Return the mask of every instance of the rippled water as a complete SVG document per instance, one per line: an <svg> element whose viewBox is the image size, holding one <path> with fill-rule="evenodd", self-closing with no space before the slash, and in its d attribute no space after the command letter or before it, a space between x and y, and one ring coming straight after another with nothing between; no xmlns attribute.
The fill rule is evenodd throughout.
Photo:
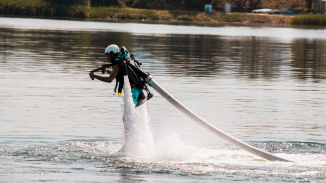
<svg viewBox="0 0 326 183"><path fill-rule="evenodd" d="M160 25L105 23L0 18L0 181L6 182L60 181L65 182L109 182L118 181L171 182L258 181L319 182L326 181L326 125L325 121L326 101L326 40L322 30L288 29L282 34L285 29L229 27L214 28ZM114 85L90 80L87 72L105 63L104 48L111 43L126 46L161 85L189 108L218 128L233 136L276 155L295 161L296 163L270 162L233 147L203 129L182 114L152 90L155 96L147 104L151 132L154 138L153 153L140 155L117 152L123 145L123 98L112 96Z"/></svg>

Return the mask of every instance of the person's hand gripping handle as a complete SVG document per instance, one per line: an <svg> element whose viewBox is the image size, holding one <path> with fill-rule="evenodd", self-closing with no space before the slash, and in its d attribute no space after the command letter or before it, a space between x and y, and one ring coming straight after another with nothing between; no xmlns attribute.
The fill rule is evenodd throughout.
<svg viewBox="0 0 326 183"><path fill-rule="evenodd" d="M89 75L92 80L94 80L95 76L93 72L90 72Z"/></svg>
<svg viewBox="0 0 326 183"><path fill-rule="evenodd" d="M94 70L89 73L90 78L93 80L94 80L95 76L93 72L96 71L101 70L101 71L103 75L106 71L106 68L102 66L101 68Z"/></svg>

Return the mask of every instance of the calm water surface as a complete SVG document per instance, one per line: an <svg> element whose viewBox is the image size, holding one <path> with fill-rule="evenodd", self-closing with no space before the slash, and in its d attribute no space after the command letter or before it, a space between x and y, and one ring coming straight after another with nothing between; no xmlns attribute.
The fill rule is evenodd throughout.
<svg viewBox="0 0 326 183"><path fill-rule="evenodd" d="M326 35L325 30L267 28L221 27L212 28L206 27L136 24L105 23L11 18L0 18L0 182L115 182L210 182L221 181L320 182L326 181ZM298 162L294 163L270 162L228 145L222 140L206 131L178 111L153 90L155 97L147 102L147 106L151 130L155 143L155 153L149 157L139 157L129 153L117 153L124 140L122 119L123 109L123 98L112 96L114 85L90 80L87 72L107 62L104 53L105 47L112 43L127 47L160 84L173 95L192 110L218 128L235 137L274 154Z"/></svg>

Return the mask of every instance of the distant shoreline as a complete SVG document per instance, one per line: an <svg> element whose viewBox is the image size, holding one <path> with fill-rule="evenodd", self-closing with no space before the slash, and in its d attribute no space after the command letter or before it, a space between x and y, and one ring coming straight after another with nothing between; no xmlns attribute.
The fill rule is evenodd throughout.
<svg viewBox="0 0 326 183"><path fill-rule="evenodd" d="M67 17L57 17L41 16L37 16L15 15L10 15L0 14L0 17L22 18L34 18L39 19L60 20L66 20L85 21L104 22L125 23L139 23L156 24L177 25L201 26L210 27L232 26L258 27L284 28L301 28L318 29L322 29L326 28L325 26L317 25L305 25L297 24L299 25L287 23L289 24L281 24L259 23L253 23L247 24L249 23L233 22L199 22L179 21L175 21L149 20L141 21L143 20L127 19L118 19L96 18L89 18Z"/></svg>
<svg viewBox="0 0 326 183"><path fill-rule="evenodd" d="M11 5L14 7L7 7L6 8L0 6L0 16L5 17L23 17L49 19L67 19L92 21L113 22L129 22L162 24L187 25L219 26L222 25L249 26L287 27L295 25L326 25L326 15L283 15L267 14L245 13L226 13L215 11L209 13L198 11L187 11L165 10L138 9L132 8L104 7L88 7L84 6L60 7L49 7L44 5L26 4L26 6L19 6ZM29 8L33 5L33 9Z"/></svg>
<svg viewBox="0 0 326 183"><path fill-rule="evenodd" d="M211 13L213 14L208 13L198 12L199 16L212 17L210 16L215 16L219 17L214 19L213 18L209 19L201 20L203 19L195 20L197 19L188 20L176 19L162 20L142 19L111 18L95 17L76 17L54 16L44 16L26 15L4 14L0 14L0 17L6 17L29 18L51 19L68 20L93 21L108 22L115 22L138 23L144 23L165 24L182 25L217 26L225 25L246 26L259 26L284 27L291 26L290 19L293 17L289 15L276 15L254 14L248 14L230 13L226 14L222 13Z"/></svg>
<svg viewBox="0 0 326 183"><path fill-rule="evenodd" d="M234 12L232 13L224 13L220 11L213 10L212 12L208 13L202 11L170 10L142 9L134 8L123 6L108 6L96 7L89 4L77 3L79 0L73 3L57 3L60 1L54 0L0 0L0 14L8 16L17 16L34 17L58 19L78 19L102 21L116 21L121 22L128 21L145 22L171 24L228 24L248 26L258 25L269 26L288 26L292 24L315 25L326 25L326 15L314 15L310 14L304 15L287 15L271 14L241 13Z"/></svg>
<svg viewBox="0 0 326 183"><path fill-rule="evenodd" d="M167 23L176 24L200 24L204 25L211 24L219 25L226 24L250 26L251 25L266 25L275 26L279 25L283 26L292 24L290 22L292 16L286 15L276 15L254 14L232 13L211 13L197 12L196 11L197 15L193 16L187 14L187 13L183 14L179 11L179 16L172 18L168 20L158 20L142 19L144 20L136 19L126 19L104 18L90 18L90 20L111 21L115 21L128 20L126 21L136 20L139 22Z"/></svg>

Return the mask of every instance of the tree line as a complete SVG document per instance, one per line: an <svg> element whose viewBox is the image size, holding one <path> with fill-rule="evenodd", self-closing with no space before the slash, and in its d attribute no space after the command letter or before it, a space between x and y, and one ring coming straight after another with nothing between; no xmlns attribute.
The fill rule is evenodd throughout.
<svg viewBox="0 0 326 183"><path fill-rule="evenodd" d="M307 9L311 10L313 4L313 0L289 0L285 1L273 0L43 0L53 3L69 5L79 4L84 5L95 7L108 7L112 6L119 7L127 7L145 9L175 10L203 11L205 4L212 4L213 9L218 10L222 10L225 3L230 3L233 10L238 11L246 11L259 8L266 8L277 9L281 8L296 9Z"/></svg>

